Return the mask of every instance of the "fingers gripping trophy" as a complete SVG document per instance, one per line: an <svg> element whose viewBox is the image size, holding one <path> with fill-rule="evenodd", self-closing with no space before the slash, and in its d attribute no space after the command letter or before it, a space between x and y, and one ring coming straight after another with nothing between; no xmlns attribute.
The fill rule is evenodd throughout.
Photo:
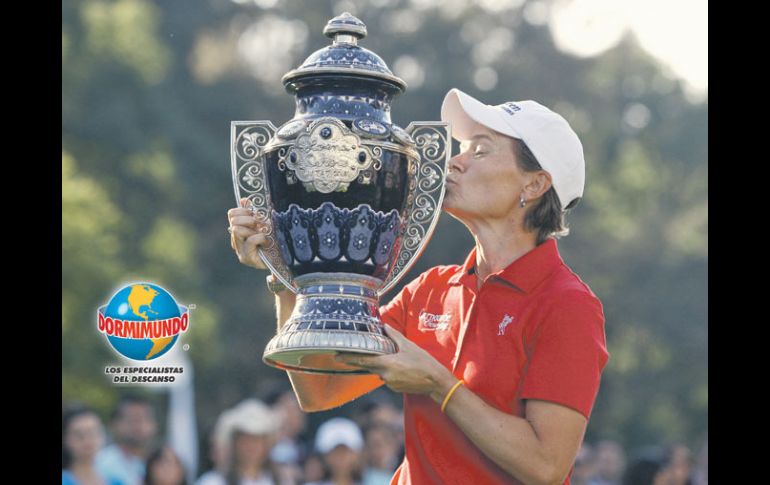
<svg viewBox="0 0 770 485"><path fill-rule="evenodd" d="M269 365L286 370L333 374L360 374L368 372L333 360L338 351L380 355L397 352L393 341L385 335L378 313L380 296L393 287L416 261L432 234L440 214L445 187L445 170L451 151L450 127L444 122L413 122L403 129L391 121L391 101L406 90L406 83L394 75L379 56L357 44L368 33L365 24L347 12L329 21L322 32L334 42L310 55L300 67L289 72L281 79L287 92L295 97L296 107L295 117L276 128L271 121L235 121L231 123L231 165L236 201L246 200L267 242L259 247L259 256L276 279L296 294L296 304L290 318L265 349L262 360Z"/></svg>

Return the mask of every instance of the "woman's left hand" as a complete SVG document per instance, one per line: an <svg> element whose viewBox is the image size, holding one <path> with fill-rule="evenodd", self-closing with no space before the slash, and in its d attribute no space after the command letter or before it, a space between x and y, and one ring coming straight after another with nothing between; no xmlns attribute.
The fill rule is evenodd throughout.
<svg viewBox="0 0 770 485"><path fill-rule="evenodd" d="M398 349L397 353L377 356L365 355L356 353L340 352L335 359L346 364L366 369L379 376L389 388L396 392L415 394L430 394L453 379L451 372L426 351L411 341L390 325L385 324L384 328L387 336L394 340Z"/></svg>

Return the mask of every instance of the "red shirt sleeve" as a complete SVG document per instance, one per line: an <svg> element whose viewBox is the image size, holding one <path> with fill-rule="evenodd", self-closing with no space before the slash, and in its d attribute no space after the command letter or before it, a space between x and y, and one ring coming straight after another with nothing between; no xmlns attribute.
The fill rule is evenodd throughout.
<svg viewBox="0 0 770 485"><path fill-rule="evenodd" d="M407 313L415 291L425 280L429 270L423 273L402 288L402 289L388 304L380 306L380 318L383 323L386 323L406 336L406 331Z"/></svg>
<svg viewBox="0 0 770 485"><path fill-rule="evenodd" d="M524 376L520 399L537 399L555 402L573 408L589 419L599 387L601 374L609 358L604 331L604 317L602 305L594 295L583 292L570 292L560 297L548 310L532 331L527 343L529 362Z"/></svg>

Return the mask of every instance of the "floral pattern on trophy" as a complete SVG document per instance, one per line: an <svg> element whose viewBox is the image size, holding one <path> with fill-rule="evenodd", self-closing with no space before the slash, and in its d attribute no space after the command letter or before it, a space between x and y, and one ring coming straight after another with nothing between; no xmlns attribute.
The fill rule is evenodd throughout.
<svg viewBox="0 0 770 485"><path fill-rule="evenodd" d="M390 268L391 253L397 245L397 238L401 228L401 219L395 208L387 213L373 210L369 205L362 204L354 209L340 208L329 202L325 202L317 209L303 209L292 203L285 212L276 212L274 217L278 242L284 260L294 275L333 271L365 274L384 279Z"/></svg>

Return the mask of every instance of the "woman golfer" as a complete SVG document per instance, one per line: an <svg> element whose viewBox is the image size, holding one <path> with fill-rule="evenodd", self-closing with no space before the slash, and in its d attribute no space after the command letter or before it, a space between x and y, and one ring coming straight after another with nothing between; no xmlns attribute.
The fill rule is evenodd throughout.
<svg viewBox="0 0 770 485"><path fill-rule="evenodd" d="M288 372L298 400L305 411L318 411L338 407L384 384L404 396L405 458L392 479L392 484L567 484L599 388L601 373L609 358L605 340L603 307L594 293L561 259L555 238L566 234L564 215L583 196L585 165L581 141L563 117L531 99L489 106L454 88L443 101L442 120L452 123L453 137L461 142L461 153L450 160L443 210L463 223L475 238L475 245L462 265L435 266L422 274L379 310L388 335L397 343L398 353L382 356L340 354L336 359L372 371L371 375L319 375ZM242 263L264 269L256 248L266 242L257 221L246 208L233 208L228 213L234 249ZM291 314L295 300L291 291L277 292L279 328Z"/></svg>

